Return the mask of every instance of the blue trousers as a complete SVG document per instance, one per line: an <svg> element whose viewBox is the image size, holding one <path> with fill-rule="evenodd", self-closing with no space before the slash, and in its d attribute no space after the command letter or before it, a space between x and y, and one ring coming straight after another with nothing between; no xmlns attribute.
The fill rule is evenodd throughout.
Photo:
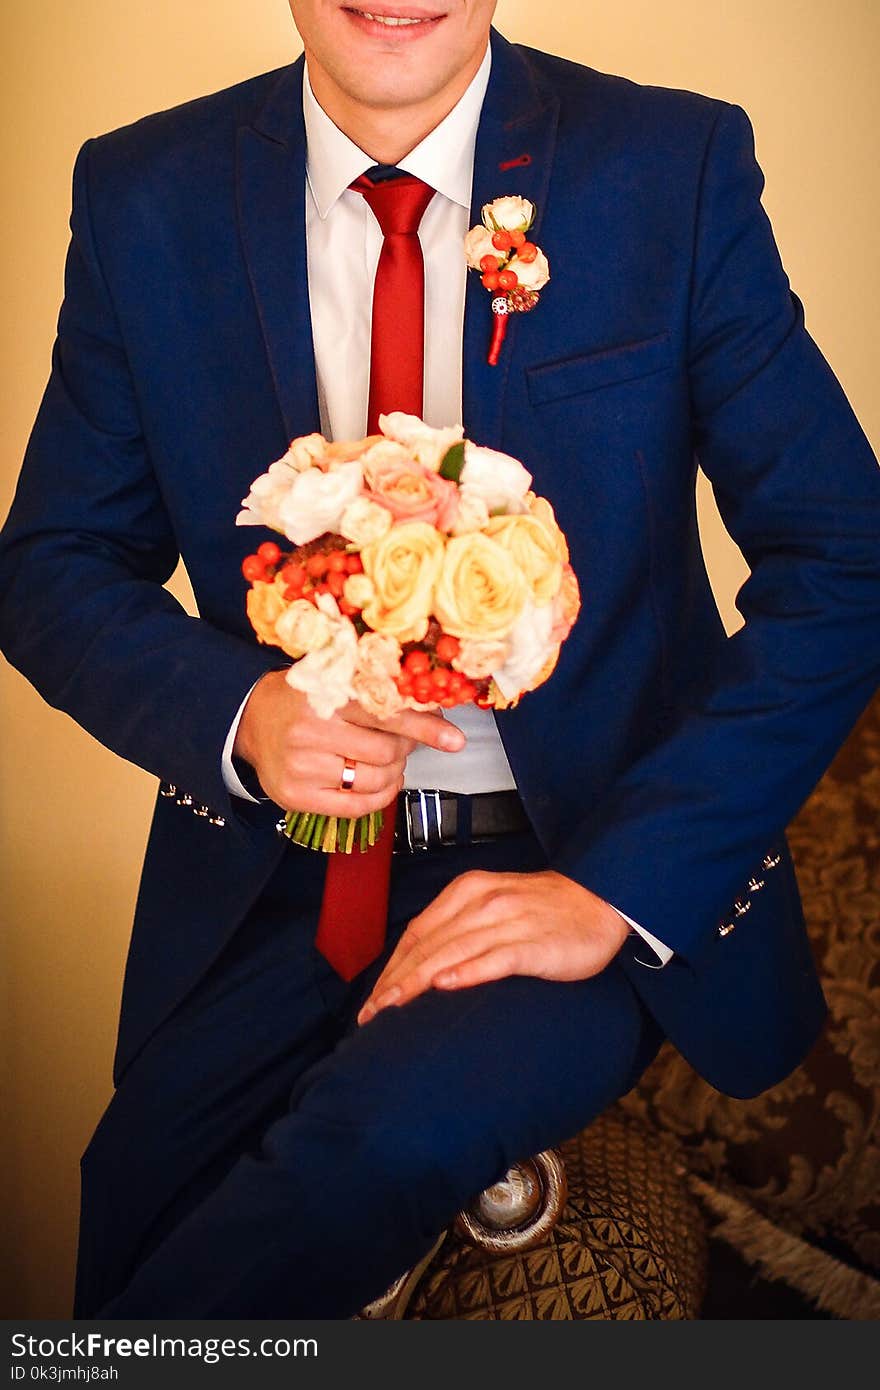
<svg viewBox="0 0 880 1390"><path fill-rule="evenodd" d="M530 830L483 845L394 858L389 932L384 955L350 985L339 979L312 945L324 874L322 856L290 847L267 891L200 982L157 1031L123 1076L82 1157L82 1200L74 1318L180 1317L349 1318L420 1258L470 1197L501 1177L511 1163L568 1138L633 1085L660 1045L661 1034L615 963L594 979L565 983L518 976L455 992L431 991L358 1027L356 1013L406 924L452 878L470 868L529 871L547 866Z"/></svg>

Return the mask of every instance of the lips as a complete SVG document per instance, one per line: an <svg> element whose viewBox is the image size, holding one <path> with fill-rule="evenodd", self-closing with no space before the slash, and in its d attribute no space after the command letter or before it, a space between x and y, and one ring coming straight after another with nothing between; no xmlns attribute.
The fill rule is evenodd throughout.
<svg viewBox="0 0 880 1390"><path fill-rule="evenodd" d="M444 18L443 14L420 12L417 6L381 7L369 10L365 7L345 6L345 11L360 27L369 28L372 32L399 35L407 34L432 28Z"/></svg>

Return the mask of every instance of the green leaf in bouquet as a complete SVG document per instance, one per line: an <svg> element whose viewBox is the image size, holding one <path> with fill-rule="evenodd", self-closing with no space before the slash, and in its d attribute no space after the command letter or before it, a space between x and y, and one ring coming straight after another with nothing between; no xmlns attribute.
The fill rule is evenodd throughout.
<svg viewBox="0 0 880 1390"><path fill-rule="evenodd" d="M458 441L449 448L444 456L439 469L439 475L445 479L452 481L458 484L464 464L465 452L465 446L464 441Z"/></svg>

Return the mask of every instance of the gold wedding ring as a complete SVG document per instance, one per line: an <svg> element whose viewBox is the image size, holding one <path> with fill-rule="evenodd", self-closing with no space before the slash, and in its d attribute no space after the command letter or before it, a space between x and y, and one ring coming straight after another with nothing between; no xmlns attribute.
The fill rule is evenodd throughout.
<svg viewBox="0 0 880 1390"><path fill-rule="evenodd" d="M347 791L353 790L356 774L356 762L348 758L344 758L344 765L340 783L340 790Z"/></svg>

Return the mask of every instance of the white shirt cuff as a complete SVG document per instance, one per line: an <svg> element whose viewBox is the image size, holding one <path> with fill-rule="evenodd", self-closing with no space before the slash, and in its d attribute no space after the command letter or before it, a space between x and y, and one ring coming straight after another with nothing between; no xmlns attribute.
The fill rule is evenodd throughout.
<svg viewBox="0 0 880 1390"><path fill-rule="evenodd" d="M615 906L615 910L628 923L636 934L641 937L657 958L657 961L646 961L636 957L636 960L647 968L654 969L662 969L672 958L674 952L623 912Z"/></svg>
<svg viewBox="0 0 880 1390"><path fill-rule="evenodd" d="M252 691L257 682L249 689L242 702L231 724L223 749L221 763L221 769L224 782L228 791L232 794L253 803L259 803L260 798L254 797L244 786L234 768L232 760L233 748L239 725L246 705Z"/></svg>

